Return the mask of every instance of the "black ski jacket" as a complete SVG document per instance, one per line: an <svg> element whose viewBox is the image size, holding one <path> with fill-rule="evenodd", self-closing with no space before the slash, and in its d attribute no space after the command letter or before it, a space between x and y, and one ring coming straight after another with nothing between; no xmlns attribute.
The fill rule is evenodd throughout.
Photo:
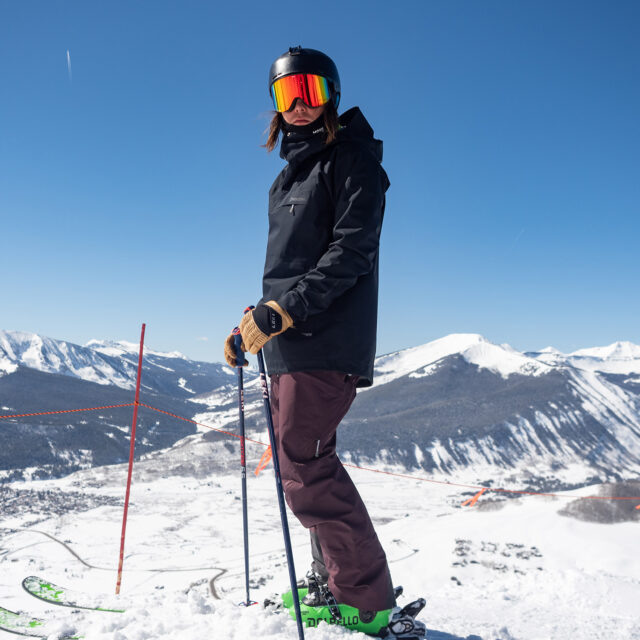
<svg viewBox="0 0 640 640"><path fill-rule="evenodd" d="M286 127L279 155L288 162L271 187L269 195L269 231L263 283L263 302L275 300L292 316L294 327L268 341L263 350L270 374L309 370L333 370L360 376L359 386L371 386L376 345L379 241L385 206L385 193L390 183L382 165L382 142L373 138L373 130L359 109L355 106L339 117L340 127L335 141L328 146L324 142L326 135L320 119L303 127Z"/></svg>

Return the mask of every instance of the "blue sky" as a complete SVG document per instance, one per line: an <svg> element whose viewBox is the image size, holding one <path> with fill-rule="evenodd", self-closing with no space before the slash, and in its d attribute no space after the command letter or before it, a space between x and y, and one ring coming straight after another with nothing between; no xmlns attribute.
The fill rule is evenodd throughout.
<svg viewBox="0 0 640 640"><path fill-rule="evenodd" d="M342 81L341 111L358 104L385 145L384 165L391 179L381 246L379 354L420 344L453 332L473 332L524 351L552 345L565 351L627 339L640 344L640 150L640 4L634 1L440 1L267 3L84 1L12 2L0 0L0 213L2 293L0 328L24 330L81 343L93 337L137 341L144 320L149 346L204 360L222 361L221 344L247 305L259 299L267 228L267 192L284 161L260 147L271 111L266 78L271 61L293 44L322 49L336 61Z"/></svg>

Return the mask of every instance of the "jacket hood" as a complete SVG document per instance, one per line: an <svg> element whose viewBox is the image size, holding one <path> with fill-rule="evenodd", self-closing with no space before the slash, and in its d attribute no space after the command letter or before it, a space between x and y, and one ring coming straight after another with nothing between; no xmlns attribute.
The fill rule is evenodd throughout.
<svg viewBox="0 0 640 640"><path fill-rule="evenodd" d="M382 141L374 138L372 128L358 107L353 107L339 116L340 127L337 133L336 140L329 145L325 144L325 132L321 115L316 121L304 126L295 126L284 124L284 132L279 155L291 165L296 165L326 148L335 144L346 142L357 142L369 150L380 163L382 161L383 149Z"/></svg>
<svg viewBox="0 0 640 640"><path fill-rule="evenodd" d="M382 162L383 152L383 141L374 138L374 131L358 107L353 107L341 115L339 119L341 127L337 133L337 142L346 141L358 141L364 144L376 158L378 162Z"/></svg>

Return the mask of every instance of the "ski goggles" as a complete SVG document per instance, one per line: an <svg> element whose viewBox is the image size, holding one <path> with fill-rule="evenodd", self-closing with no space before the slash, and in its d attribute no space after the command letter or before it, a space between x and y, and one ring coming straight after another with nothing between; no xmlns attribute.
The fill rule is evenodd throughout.
<svg viewBox="0 0 640 640"><path fill-rule="evenodd" d="M330 100L331 96L328 80L322 76L311 74L293 74L279 79L274 82L270 89L274 104L275 109L279 112L289 111L296 98L300 98L307 106L315 108L324 105Z"/></svg>

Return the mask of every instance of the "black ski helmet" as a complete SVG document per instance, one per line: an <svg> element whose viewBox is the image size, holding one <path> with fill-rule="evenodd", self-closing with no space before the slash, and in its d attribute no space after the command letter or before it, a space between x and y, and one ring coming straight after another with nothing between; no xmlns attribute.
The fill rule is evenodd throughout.
<svg viewBox="0 0 640 640"><path fill-rule="evenodd" d="M340 80L336 65L330 57L318 50L298 47L292 47L273 62L270 69L268 89L271 93L271 87L274 82L282 77L294 74L302 73L319 75L325 77L329 81L333 102L337 109L339 103L341 91Z"/></svg>

